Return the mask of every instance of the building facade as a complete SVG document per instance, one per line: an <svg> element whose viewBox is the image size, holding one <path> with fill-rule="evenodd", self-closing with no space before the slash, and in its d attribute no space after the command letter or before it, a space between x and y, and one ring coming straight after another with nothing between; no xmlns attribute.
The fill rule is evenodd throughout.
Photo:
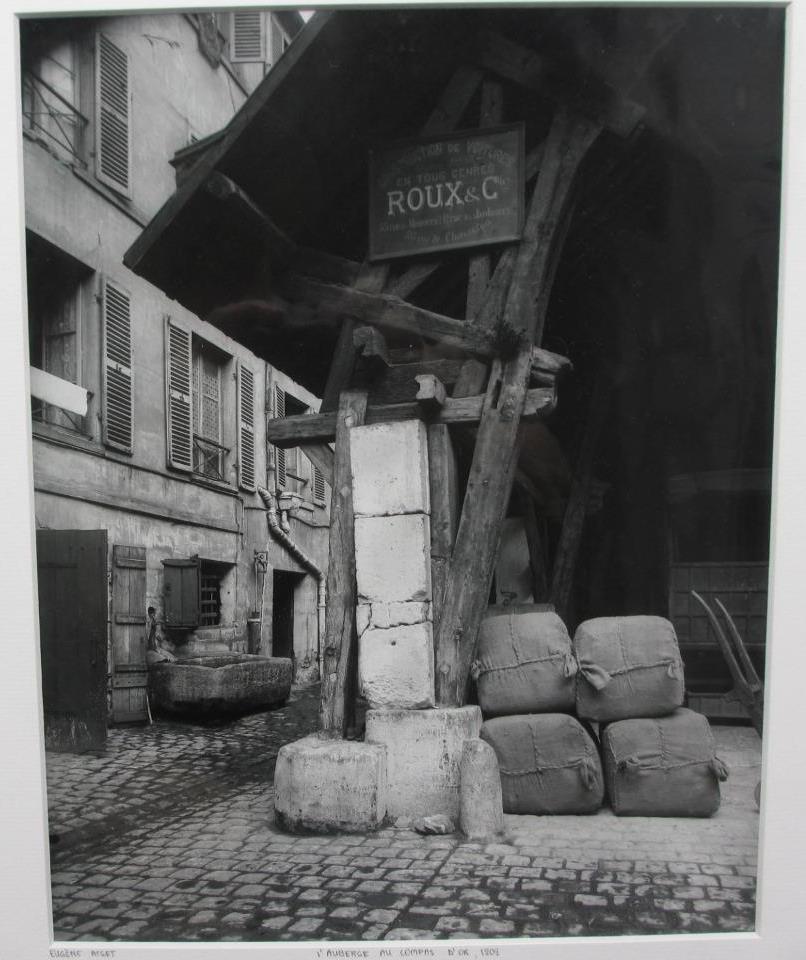
<svg viewBox="0 0 806 960"><path fill-rule="evenodd" d="M329 491L320 472L299 450L276 451L266 446L265 423L272 416L318 409L317 398L123 266L123 253L285 49L302 22L296 13L252 11L196 15L172 14L22 21L22 113L35 497L45 709L51 743L87 744L88 730L105 731L107 721L145 719L145 654L149 629L166 649L182 653L257 652L294 657L297 679L312 679L317 673L323 574L326 565Z"/></svg>

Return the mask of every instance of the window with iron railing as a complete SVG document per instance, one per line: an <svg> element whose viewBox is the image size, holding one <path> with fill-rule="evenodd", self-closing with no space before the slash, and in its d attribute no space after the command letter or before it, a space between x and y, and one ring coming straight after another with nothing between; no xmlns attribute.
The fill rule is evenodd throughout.
<svg viewBox="0 0 806 960"><path fill-rule="evenodd" d="M221 363L218 354L200 340L193 339L193 471L210 479L225 481L225 464L229 449L222 442Z"/></svg>
<svg viewBox="0 0 806 960"><path fill-rule="evenodd" d="M132 199L132 79L129 53L120 44L120 35L114 40L103 33L66 35L57 26L38 29L37 34L23 30L21 39L23 68L22 87L22 118L25 131L48 149L58 159L82 171L93 172L95 179L113 191L117 198Z"/></svg>
<svg viewBox="0 0 806 960"><path fill-rule="evenodd" d="M78 109L79 95L76 49L71 41L63 41L33 60L24 71L22 79L22 110L24 127L28 132L42 141L55 155L69 162L77 162L86 168L86 135L89 119Z"/></svg>

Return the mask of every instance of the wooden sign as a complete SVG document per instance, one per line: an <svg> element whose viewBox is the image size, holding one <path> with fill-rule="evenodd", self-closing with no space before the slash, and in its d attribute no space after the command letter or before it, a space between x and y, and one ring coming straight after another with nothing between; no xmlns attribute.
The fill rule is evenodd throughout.
<svg viewBox="0 0 806 960"><path fill-rule="evenodd" d="M370 155L370 259L376 260L518 240L523 227L524 163L523 126L517 125L456 133L449 137L423 138L390 144L372 151Z"/></svg>

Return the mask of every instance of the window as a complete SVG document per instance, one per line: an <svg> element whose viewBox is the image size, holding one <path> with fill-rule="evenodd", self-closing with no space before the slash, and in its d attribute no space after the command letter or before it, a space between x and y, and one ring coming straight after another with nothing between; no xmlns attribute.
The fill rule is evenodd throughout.
<svg viewBox="0 0 806 960"><path fill-rule="evenodd" d="M221 617L221 586L222 574L218 565L201 560L199 574L200 579L199 610L199 626L205 626L219 625Z"/></svg>
<svg viewBox="0 0 806 960"><path fill-rule="evenodd" d="M193 385L192 392L193 414L193 471L214 480L224 480L224 460L226 449L221 442L221 367L217 355L204 342L193 338Z"/></svg>
<svg viewBox="0 0 806 960"><path fill-rule="evenodd" d="M303 453L299 448L288 448L272 447L273 453L276 489L281 492L296 493L324 507L326 500L326 491L324 475ZM275 383L272 392L274 405L273 414L274 418L310 413L312 409L283 389L280 385Z"/></svg>
<svg viewBox="0 0 806 960"><path fill-rule="evenodd" d="M230 426L226 416L226 373L233 359L209 342L192 335L190 331L167 317L166 326L166 395L168 463L173 467L217 482L228 482L229 454L236 424L230 404ZM249 425L253 420L249 391L245 389L246 399L239 403L239 436L246 451L244 462L248 461ZM245 481L250 478L241 472L240 477Z"/></svg>
<svg viewBox="0 0 806 960"><path fill-rule="evenodd" d="M58 158L79 168L86 169L90 155L94 154L94 171L96 179L124 198L131 198L131 75L129 55L103 32L83 37L73 20L65 26L55 22L29 21L21 26L21 50L23 66L22 91L23 129L41 142Z"/></svg>
<svg viewBox="0 0 806 960"><path fill-rule="evenodd" d="M87 267L35 234L29 232L26 239L29 338L29 358L31 367L32 415L34 419L83 433L87 430L87 391L80 388L82 380L81 345L81 316L91 272Z"/></svg>
<svg viewBox="0 0 806 960"><path fill-rule="evenodd" d="M234 569L232 564L195 557L163 560L163 591L165 624L169 629L188 630L200 627L217 626L232 616L232 590L228 578Z"/></svg>
<svg viewBox="0 0 806 960"><path fill-rule="evenodd" d="M69 162L78 161L84 165L84 135L88 122L79 109L80 99L78 57L74 42L55 33L46 37L23 37L22 109L24 128L43 142L58 157Z"/></svg>

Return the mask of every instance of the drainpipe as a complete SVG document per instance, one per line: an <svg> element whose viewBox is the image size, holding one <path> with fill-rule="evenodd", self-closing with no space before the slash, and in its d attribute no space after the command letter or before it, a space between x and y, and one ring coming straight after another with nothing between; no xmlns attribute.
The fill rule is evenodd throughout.
<svg viewBox="0 0 806 960"><path fill-rule="evenodd" d="M274 540L281 544L295 559L317 579L318 588L317 617L317 657L320 680L322 675L323 665L323 648L322 639L324 636L325 620L326 581L324 572L302 551L283 527L278 517L278 512L274 499L267 489L258 486L258 493L266 507L266 513L269 532Z"/></svg>

